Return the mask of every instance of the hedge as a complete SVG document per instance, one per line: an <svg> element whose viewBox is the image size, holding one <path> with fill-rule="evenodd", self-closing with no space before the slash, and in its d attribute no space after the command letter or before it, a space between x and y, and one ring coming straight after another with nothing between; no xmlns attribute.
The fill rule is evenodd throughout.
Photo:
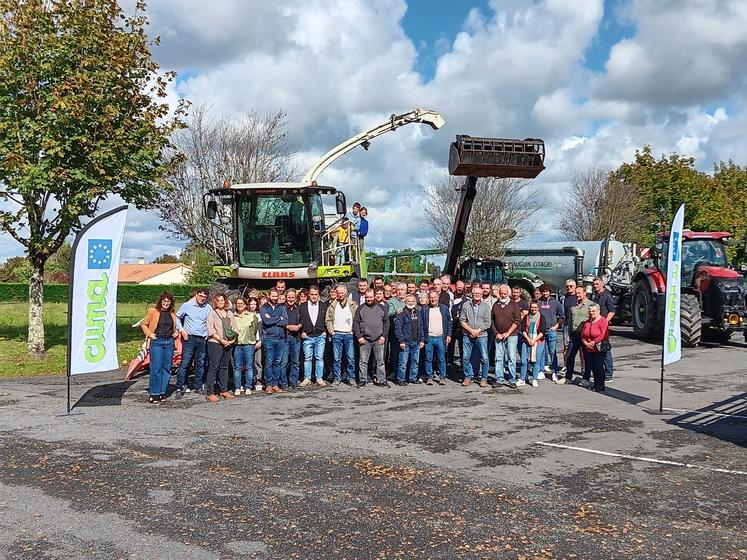
<svg viewBox="0 0 747 560"><path fill-rule="evenodd" d="M190 291L195 285L150 285L118 284L117 299L119 303L154 303L161 292L168 291L174 295L176 302L180 303L187 300ZM0 283L0 302L28 302L28 283ZM67 302L69 288L67 284L44 284L44 302Z"/></svg>

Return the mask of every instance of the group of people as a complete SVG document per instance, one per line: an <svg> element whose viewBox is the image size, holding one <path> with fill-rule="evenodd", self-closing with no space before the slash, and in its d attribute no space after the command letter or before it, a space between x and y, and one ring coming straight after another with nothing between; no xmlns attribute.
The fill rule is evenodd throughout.
<svg viewBox="0 0 747 560"><path fill-rule="evenodd" d="M560 384L573 380L576 357L581 355L581 385L592 388L601 392L612 378L612 355L609 339L609 324L615 313L614 301L600 278L594 280L590 299L585 288L568 279L562 301L552 296L550 286L542 285L529 301L518 287L459 280L453 284L448 274L429 281L386 283L379 277L371 283L361 278L352 294L344 283L328 287L325 302L317 285L301 290L287 288L283 279L265 294L255 290L231 300L226 294L217 293L208 304L208 291L198 287L175 312L174 296L164 291L141 324L150 346L150 402L156 403L166 398L176 338L182 340L182 351L174 395L177 400L193 390L212 402L260 391L272 394L310 385L363 387L370 383L383 388L414 384L445 385L448 367L461 372L461 384L488 387L491 365L494 370L493 385L537 387L547 377ZM562 336L564 360L558 361L557 345ZM195 371L192 385L187 384L190 367Z"/></svg>

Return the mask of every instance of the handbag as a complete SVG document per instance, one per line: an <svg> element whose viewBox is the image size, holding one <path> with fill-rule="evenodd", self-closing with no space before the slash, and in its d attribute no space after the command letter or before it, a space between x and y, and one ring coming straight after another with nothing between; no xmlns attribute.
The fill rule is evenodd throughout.
<svg viewBox="0 0 747 560"><path fill-rule="evenodd" d="M234 340L238 338L238 333L231 328L230 323L230 317L222 318L223 329L224 333L223 338L226 340L230 341Z"/></svg>
<svg viewBox="0 0 747 560"><path fill-rule="evenodd" d="M596 349L598 352L605 353L611 351L612 348L609 340L604 340L596 344Z"/></svg>

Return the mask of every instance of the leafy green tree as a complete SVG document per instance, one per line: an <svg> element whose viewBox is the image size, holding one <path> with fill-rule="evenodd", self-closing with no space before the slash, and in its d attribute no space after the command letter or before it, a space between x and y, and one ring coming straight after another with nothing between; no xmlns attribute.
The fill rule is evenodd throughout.
<svg viewBox="0 0 747 560"><path fill-rule="evenodd" d="M15 256L7 259L0 267L0 282L15 283L20 283L27 282L30 273L30 269L28 261L24 256Z"/></svg>
<svg viewBox="0 0 747 560"><path fill-rule="evenodd" d="M179 257L171 254L164 254L156 258L151 261L155 264L167 264L178 263L182 262Z"/></svg>
<svg viewBox="0 0 747 560"><path fill-rule="evenodd" d="M44 352L44 332L42 319L44 270L48 260L60 247L67 236L81 228L83 218L93 217L102 200L112 193L139 207L146 207L167 185L163 177L172 172L181 159L170 143L170 135L181 126L184 107L181 103L173 113L165 102L167 84L175 78L173 72L162 73L151 57L150 47L158 42L147 37L143 2L137 2L132 16L127 16L115 0L0 0L0 202L5 203L0 215L0 228L24 246L30 264L28 352Z"/></svg>
<svg viewBox="0 0 747 560"><path fill-rule="evenodd" d="M714 194L715 186L710 176L696 169L694 158L672 154L655 159L650 146L645 146L642 150L636 152L634 162L622 164L614 173L615 179L635 185L640 198L640 208L639 217L642 234L638 242L644 244L653 244L657 232L667 228L682 202L686 204L685 221L686 227L696 230L708 230L718 226L722 208Z"/></svg>

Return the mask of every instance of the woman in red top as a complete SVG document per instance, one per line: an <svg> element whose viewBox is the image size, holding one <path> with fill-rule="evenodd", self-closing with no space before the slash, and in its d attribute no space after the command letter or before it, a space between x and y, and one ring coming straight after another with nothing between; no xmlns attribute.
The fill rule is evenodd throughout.
<svg viewBox="0 0 747 560"><path fill-rule="evenodd" d="M604 380L605 376L603 365L606 352L600 349L605 346L603 342L609 340L609 331L607 319L601 316L599 304L592 304L589 309L589 319L584 325L582 332L582 343L587 353L587 358L591 363L591 367L594 377L594 391L601 392L605 391Z"/></svg>

